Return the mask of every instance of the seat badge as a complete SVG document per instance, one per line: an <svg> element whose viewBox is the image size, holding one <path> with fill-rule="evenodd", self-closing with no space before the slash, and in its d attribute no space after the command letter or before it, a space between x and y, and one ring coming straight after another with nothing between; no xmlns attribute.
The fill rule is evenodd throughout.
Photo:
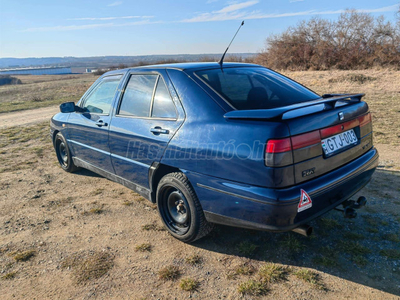
<svg viewBox="0 0 400 300"><path fill-rule="evenodd" d="M343 112L339 112L338 114L340 122L341 121L344 119L344 116Z"/></svg>

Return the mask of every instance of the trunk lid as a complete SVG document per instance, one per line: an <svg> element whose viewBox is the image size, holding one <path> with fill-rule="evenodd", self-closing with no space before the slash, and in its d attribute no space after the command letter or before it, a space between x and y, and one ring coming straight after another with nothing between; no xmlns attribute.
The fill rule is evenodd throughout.
<svg viewBox="0 0 400 300"><path fill-rule="evenodd" d="M292 165L294 174L294 184L298 184L319 176L338 168L362 155L372 148L372 128L371 117L367 104L361 100L363 94L356 94L352 95L324 95L322 99L311 101L274 109L263 110L233 111L225 114L225 118L231 119L278 120L287 125L291 137L272 137L267 142L265 161L267 167L283 168Z"/></svg>
<svg viewBox="0 0 400 300"><path fill-rule="evenodd" d="M372 147L372 126L368 109L368 105L364 102L356 103L337 103L336 107L330 110L324 110L314 114L295 117L283 120L289 128L291 136L293 150L292 150L294 166L294 180L296 184L303 182L326 173L340 167L362 155ZM314 133L314 143L310 145L305 144L305 147L301 147L302 137L306 136ZM329 149L324 151L323 146Z"/></svg>

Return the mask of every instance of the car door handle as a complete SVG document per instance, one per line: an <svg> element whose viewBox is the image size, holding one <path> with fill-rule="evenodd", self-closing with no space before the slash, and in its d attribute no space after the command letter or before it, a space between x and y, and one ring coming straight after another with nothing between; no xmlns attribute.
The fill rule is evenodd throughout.
<svg viewBox="0 0 400 300"><path fill-rule="evenodd" d="M150 129L151 132L156 135L161 134L169 134L169 130L161 128L162 127L157 126L155 127Z"/></svg>
<svg viewBox="0 0 400 300"><path fill-rule="evenodd" d="M102 120L98 120L95 124L100 127L104 126L108 126L108 124Z"/></svg>

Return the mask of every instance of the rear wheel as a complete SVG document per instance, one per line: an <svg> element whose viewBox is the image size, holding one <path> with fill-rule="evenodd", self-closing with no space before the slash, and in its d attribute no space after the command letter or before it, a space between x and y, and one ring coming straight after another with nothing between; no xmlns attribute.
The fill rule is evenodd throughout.
<svg viewBox="0 0 400 300"><path fill-rule="evenodd" d="M54 141L54 145L58 161L60 165L65 171L70 172L74 172L78 170L79 169L73 162L68 145L65 139L61 133L59 131L55 137Z"/></svg>
<svg viewBox="0 0 400 300"><path fill-rule="evenodd" d="M157 205L158 211L165 226L172 236L184 242L192 242L205 236L213 229L213 225L206 221L202 208L196 195L186 176L182 173L175 172L165 175L159 182L157 190Z"/></svg>

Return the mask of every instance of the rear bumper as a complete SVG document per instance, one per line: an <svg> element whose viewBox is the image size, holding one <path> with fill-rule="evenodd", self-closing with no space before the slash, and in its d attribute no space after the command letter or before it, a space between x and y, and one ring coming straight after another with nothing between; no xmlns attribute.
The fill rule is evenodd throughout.
<svg viewBox="0 0 400 300"><path fill-rule="evenodd" d="M372 147L368 152L349 163L324 175L301 184L284 189L273 189L254 186L233 182L196 173L186 172L187 176L194 187L199 198L207 220L213 223L245 228L280 232L291 230L316 218L334 208L363 188L369 181L378 164L378 151ZM298 213L301 189L305 190L312 199L312 207Z"/></svg>

